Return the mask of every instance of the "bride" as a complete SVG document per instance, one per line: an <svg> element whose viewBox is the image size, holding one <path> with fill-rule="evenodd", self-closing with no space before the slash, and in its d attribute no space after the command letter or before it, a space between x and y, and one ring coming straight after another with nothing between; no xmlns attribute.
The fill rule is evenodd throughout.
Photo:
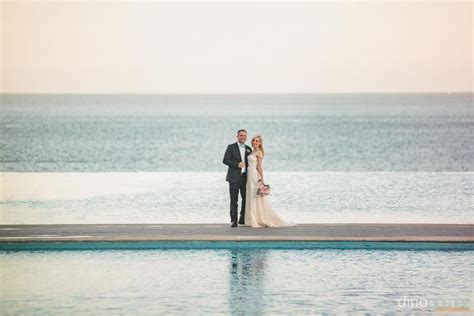
<svg viewBox="0 0 474 316"><path fill-rule="evenodd" d="M246 186L245 219L245 226L258 227L283 227L296 226L296 224L292 222L287 222L282 219L271 206L268 195L257 195L257 191L261 184L265 185L263 174L263 168L262 163L264 155L263 140L260 135L257 135L252 138L252 145L253 151L248 157L247 180Z"/></svg>

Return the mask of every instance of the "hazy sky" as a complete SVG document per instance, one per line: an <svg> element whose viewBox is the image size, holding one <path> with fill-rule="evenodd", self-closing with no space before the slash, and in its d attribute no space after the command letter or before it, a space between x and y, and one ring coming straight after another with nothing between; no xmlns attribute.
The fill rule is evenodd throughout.
<svg viewBox="0 0 474 316"><path fill-rule="evenodd" d="M121 2L54 2L2 1L1 8L1 92L152 93L325 92L396 92L473 91L473 3L451 1L414 3L410 1L278 3L211 2L205 3Z"/></svg>

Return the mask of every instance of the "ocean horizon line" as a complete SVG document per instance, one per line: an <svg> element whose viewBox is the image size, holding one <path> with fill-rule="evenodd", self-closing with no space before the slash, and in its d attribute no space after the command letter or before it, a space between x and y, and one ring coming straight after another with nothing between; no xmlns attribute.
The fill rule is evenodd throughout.
<svg viewBox="0 0 474 316"><path fill-rule="evenodd" d="M262 96L269 95L273 96L302 95L308 96L311 95L411 95L415 94L419 95L436 94L448 95L453 94L474 94L474 91L390 91L372 91L374 92L367 91L359 92L343 91L341 92L215 92L217 93L211 92L0 92L0 95L92 95L123 95L168 96L234 96L244 95L255 96Z"/></svg>

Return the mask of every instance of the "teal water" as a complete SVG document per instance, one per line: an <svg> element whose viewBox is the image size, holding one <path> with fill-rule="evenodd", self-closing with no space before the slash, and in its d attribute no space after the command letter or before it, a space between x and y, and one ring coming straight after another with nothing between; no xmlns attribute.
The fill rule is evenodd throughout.
<svg viewBox="0 0 474 316"><path fill-rule="evenodd" d="M251 136L256 133L263 134L266 151L264 166L268 181L273 187L272 205L285 217L300 223L309 222L473 223L474 164L474 117L473 94L328 94L306 95L36 95L0 94L0 182L3 188L0 198L0 221L5 224L110 223L228 223L228 187L225 181L226 166L221 163L226 145L234 141L237 128L246 128Z"/></svg>
<svg viewBox="0 0 474 316"><path fill-rule="evenodd" d="M373 250L401 250L424 251L428 250L443 251L474 251L474 243L466 242L392 242L358 241L261 241L257 242L253 241L204 241L190 240L188 241L132 241L128 242L104 241L93 241L63 242L59 241L49 242L6 242L0 243L0 251L49 251L90 250L156 250L171 249L175 250L216 249L241 249L245 250L256 249L320 250L321 249L344 250L354 249Z"/></svg>
<svg viewBox="0 0 474 316"><path fill-rule="evenodd" d="M0 214L1 224L65 223L228 222L228 200L222 156L227 144L235 141L235 131L240 128L263 135L267 152L265 166L270 182L274 185L273 204L285 218L299 222L420 222L473 223L473 94L350 94L344 95L171 95L0 95ZM185 314L409 314L431 313L439 307L473 309L472 295L474 251L471 244L431 243L201 243L44 243L0 244L0 309L2 314L24 315ZM406 299L420 304L407 307Z"/></svg>
<svg viewBox="0 0 474 316"><path fill-rule="evenodd" d="M229 196L224 172L139 172L61 173L57 172L39 173L0 173L0 183L4 183L3 193L0 197L0 222L7 224L60 224L135 223L227 223ZM273 205L284 217L299 223L445 223L474 223L474 215L472 199L474 190L474 172L266 172L266 181L272 185L273 192L270 198Z"/></svg>
<svg viewBox="0 0 474 316"><path fill-rule="evenodd" d="M227 144L235 141L236 130L246 128L251 136L259 132L263 136L267 155L266 166L273 171L474 171L473 159L474 154L473 135L474 126L473 93L455 94L331 94L303 95L36 95L0 94L0 171L31 172L64 172L68 171L91 172L116 171L205 171L212 172L226 170L221 160Z"/></svg>
<svg viewBox="0 0 474 316"><path fill-rule="evenodd" d="M3 314L75 315L132 314L272 314L362 314L403 314L432 312L438 307L457 305L473 310L472 287L474 267L474 252L449 250L343 249L280 249L274 248L250 249L232 248L184 249L115 250L47 251L0 251L0 262L2 278L0 301ZM421 302L427 302L428 306L404 306L404 298Z"/></svg>

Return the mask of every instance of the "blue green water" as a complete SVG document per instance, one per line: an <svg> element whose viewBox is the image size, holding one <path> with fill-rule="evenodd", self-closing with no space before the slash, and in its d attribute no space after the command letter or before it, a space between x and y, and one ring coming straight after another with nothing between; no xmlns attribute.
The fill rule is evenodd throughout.
<svg viewBox="0 0 474 316"><path fill-rule="evenodd" d="M473 94L330 94L317 95L0 95L0 183L2 187L0 218L2 224L67 223L85 223L228 222L228 200L222 156L227 144L234 142L237 129L246 128L250 135L262 133L266 150L265 167L269 181L274 185L273 204L286 218L300 222L420 222L473 223L474 134ZM469 313L473 310L472 289L474 270L472 244L433 243L211 243L188 242L184 243L40 243L0 244L0 313L18 315L191 314L395 314L430 313L441 307L460 307ZM407 299L419 305L407 306Z"/></svg>
<svg viewBox="0 0 474 316"><path fill-rule="evenodd" d="M361 222L472 223L474 216L472 199L474 188L474 127L473 94L329 94L307 95L0 95L0 182L4 188L0 199L0 220L6 224L100 223L191 223L228 222L228 190L222 158L226 146L234 141L237 129L246 128L251 136L257 132L263 135L266 154L264 165L267 180L273 187L272 204L284 217L297 222Z"/></svg>
<svg viewBox="0 0 474 316"><path fill-rule="evenodd" d="M474 251L436 250L436 246L431 245L431 250L345 249L344 245L338 248L317 249L239 248L226 246L221 248L189 249L82 250L78 251L63 250L59 251L0 251L1 280L0 305L4 314L77 315L129 314L136 315L171 314L320 314L325 313L334 314L375 313L404 314L433 312L438 307L460 306L473 310L472 287L474 267ZM406 299L421 302L418 306L407 306Z"/></svg>
<svg viewBox="0 0 474 316"><path fill-rule="evenodd" d="M44 251L95 250L161 250L165 249L180 250L211 249L236 249L249 250L254 249L319 250L323 249L342 250L354 249L371 250L403 250L424 251L428 250L441 251L474 251L474 243L468 242L393 242L359 241L261 241L257 242L253 241L215 241L185 240L183 241L132 241L128 242L124 241L93 241L63 242L59 241L45 242L6 242L0 243L0 251L6 251L10 252L19 251Z"/></svg>
<svg viewBox="0 0 474 316"><path fill-rule="evenodd" d="M0 181L5 184L0 202L0 220L5 224L59 224L68 223L77 224L118 223L228 223L229 194L224 172L162 172L146 173L142 172L124 173L63 173L0 173ZM474 223L472 198L474 190L474 172L266 172L266 179L273 187L271 201L276 209L284 216L299 223L383 222L390 223Z"/></svg>
<svg viewBox="0 0 474 316"><path fill-rule="evenodd" d="M227 144L235 141L236 130L246 128L251 136L259 132L263 136L267 154L266 166L274 171L474 171L473 127L474 123L473 94L330 94L308 95L49 95L18 95L4 94L0 96L0 171L89 171L223 171L222 157Z"/></svg>

